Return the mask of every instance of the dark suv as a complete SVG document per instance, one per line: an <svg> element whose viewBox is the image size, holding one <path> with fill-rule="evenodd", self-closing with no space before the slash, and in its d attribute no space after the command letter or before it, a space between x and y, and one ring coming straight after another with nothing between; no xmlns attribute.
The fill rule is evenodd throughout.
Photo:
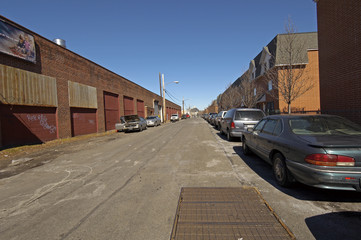
<svg viewBox="0 0 361 240"><path fill-rule="evenodd" d="M247 128L253 128L265 115L263 111L259 109L243 108L235 108L228 111L221 122L221 126L220 133L222 134L226 134L227 140L231 140L235 137L241 137L243 131L247 130Z"/></svg>

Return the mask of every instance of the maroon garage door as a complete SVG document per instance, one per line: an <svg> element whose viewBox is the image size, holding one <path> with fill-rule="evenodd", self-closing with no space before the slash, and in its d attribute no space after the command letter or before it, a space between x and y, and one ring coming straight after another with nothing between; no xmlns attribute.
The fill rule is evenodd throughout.
<svg viewBox="0 0 361 240"><path fill-rule="evenodd" d="M124 104L124 115L133 115L134 113L134 107L133 98L124 96L123 100Z"/></svg>
<svg viewBox="0 0 361 240"><path fill-rule="evenodd" d="M137 100L137 112L138 116L143 117L144 119L145 115L144 101L140 100Z"/></svg>
<svg viewBox="0 0 361 240"><path fill-rule="evenodd" d="M119 119L119 112L118 95L116 94L110 93L108 92L104 92L104 97L105 125L106 130L111 130L115 129L115 125L118 121Z"/></svg>
<svg viewBox="0 0 361 240"><path fill-rule="evenodd" d="M97 131L96 109L76 108L71 108L71 114L72 132L72 136L76 136L93 133L96 133Z"/></svg>
<svg viewBox="0 0 361 240"><path fill-rule="evenodd" d="M35 144L57 139L56 107L17 106L0 105L0 125L1 131L0 142L0 146L7 147L17 146L27 144Z"/></svg>

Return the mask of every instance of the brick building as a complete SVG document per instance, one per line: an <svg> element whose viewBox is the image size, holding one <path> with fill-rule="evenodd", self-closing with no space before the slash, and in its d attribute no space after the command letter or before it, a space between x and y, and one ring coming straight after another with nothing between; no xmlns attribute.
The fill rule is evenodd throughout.
<svg viewBox="0 0 361 240"><path fill-rule="evenodd" d="M347 118L357 123L361 124L361 57L360 51L361 43L361 0L349 0L345 1L333 0L317 0L317 7L318 30L320 77L320 91L321 107L322 113L339 115Z"/></svg>
<svg viewBox="0 0 361 240"><path fill-rule="evenodd" d="M240 77L234 82L230 88L234 88L242 85L242 81L254 82L252 89L247 90L253 95L258 97L256 107L270 114L277 113L288 113L288 105L283 99L282 95L277 93L279 87L276 85L282 83L271 79L280 78L281 75L285 75L283 71L288 71L290 65L292 65L292 70L294 75L302 71L302 80L309 82L313 87L298 98L291 102L291 108L293 113L306 113L308 112L315 113L320 111L319 82L318 51L317 32L309 33L295 33L292 40L294 42L293 46L286 51L285 49L288 41L288 34L279 34L266 46L262 50L255 58L250 61L249 69ZM292 60L288 59L289 51L297 51ZM240 100L241 107L245 105ZM226 94L229 89L224 92ZM248 93L242 93L245 95Z"/></svg>
<svg viewBox="0 0 361 240"><path fill-rule="evenodd" d="M122 115L135 114L145 117L149 115L162 115L162 97L148 90L61 46L5 18L0 15L0 148L17 145L39 143L55 139L100 132L111 130ZM167 100L166 104L167 116L176 113L181 114L181 107Z"/></svg>

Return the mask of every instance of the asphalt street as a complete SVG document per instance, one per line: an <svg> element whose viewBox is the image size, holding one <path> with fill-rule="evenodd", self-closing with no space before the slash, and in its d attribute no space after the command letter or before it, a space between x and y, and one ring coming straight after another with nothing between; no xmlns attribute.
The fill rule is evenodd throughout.
<svg viewBox="0 0 361 240"><path fill-rule="evenodd" d="M33 155L20 157L17 161L27 159L38 163L31 168L14 174L5 175L0 180L0 239L169 239L171 233L181 187L236 187L249 186L256 187L270 206L298 239L358 239L360 235L361 215L361 194L354 192L330 191L316 189L299 184L290 189L278 187L273 179L271 167L256 156L247 157L242 154L240 141L229 142L204 120L197 118L150 128L143 132L117 133L73 143L66 146L56 146ZM5 174L6 169L0 171Z"/></svg>

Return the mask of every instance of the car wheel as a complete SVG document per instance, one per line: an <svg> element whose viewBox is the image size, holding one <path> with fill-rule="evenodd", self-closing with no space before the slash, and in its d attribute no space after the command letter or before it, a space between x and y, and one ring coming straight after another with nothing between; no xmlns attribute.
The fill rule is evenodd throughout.
<svg viewBox="0 0 361 240"><path fill-rule="evenodd" d="M244 155L249 155L251 154L251 150L249 148L246 142L246 140L244 137L242 140L242 150Z"/></svg>
<svg viewBox="0 0 361 240"><path fill-rule="evenodd" d="M286 187L287 187L291 186L293 182L293 178L291 174L287 168L284 158L281 154L278 153L274 155L273 160L273 173L277 183L281 186Z"/></svg>
<svg viewBox="0 0 361 240"><path fill-rule="evenodd" d="M231 131L227 130L227 139L228 141L232 141L233 139L234 138L230 136L230 132Z"/></svg>

